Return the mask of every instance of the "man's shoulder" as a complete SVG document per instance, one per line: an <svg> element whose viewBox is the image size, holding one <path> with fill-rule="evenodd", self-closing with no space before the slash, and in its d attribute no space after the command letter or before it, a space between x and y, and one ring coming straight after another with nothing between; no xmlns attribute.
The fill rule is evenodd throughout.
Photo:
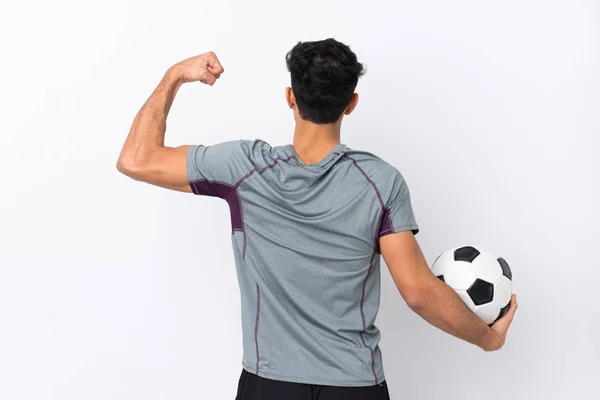
<svg viewBox="0 0 600 400"><path fill-rule="evenodd" d="M248 152L259 150L271 150L273 147L269 143L264 140L257 138L253 139L239 139L238 142L242 148Z"/></svg>
<svg viewBox="0 0 600 400"><path fill-rule="evenodd" d="M261 156L265 153L272 153L273 147L269 143L261 139L243 139L243 138L230 142L233 144L248 158L256 158L257 156Z"/></svg>
<svg viewBox="0 0 600 400"><path fill-rule="evenodd" d="M388 204L390 198L403 187L406 187L406 182L400 171L394 166L380 157L370 152L352 149L348 149L346 153L346 157L353 161L365 176L370 183L374 185L377 191L380 195L384 203Z"/></svg>
<svg viewBox="0 0 600 400"><path fill-rule="evenodd" d="M387 178L394 175L399 174L399 170L394 166L382 158L369 151L346 148L345 155L350 160L355 163L357 167L361 169L372 179L380 177Z"/></svg>
<svg viewBox="0 0 600 400"><path fill-rule="evenodd" d="M257 167L270 164L279 159L283 159L290 155L286 145L273 146L268 142L259 138L253 139L240 139L239 142L240 147L245 156Z"/></svg>

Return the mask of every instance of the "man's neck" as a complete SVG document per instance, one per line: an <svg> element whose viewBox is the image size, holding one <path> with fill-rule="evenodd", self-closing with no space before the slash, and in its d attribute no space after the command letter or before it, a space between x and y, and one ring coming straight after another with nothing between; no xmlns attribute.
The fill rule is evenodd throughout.
<svg viewBox="0 0 600 400"><path fill-rule="evenodd" d="M293 146L296 153L305 164L315 164L322 160L336 145L340 143L341 123L327 124L316 124L301 120L296 123L293 142Z"/></svg>

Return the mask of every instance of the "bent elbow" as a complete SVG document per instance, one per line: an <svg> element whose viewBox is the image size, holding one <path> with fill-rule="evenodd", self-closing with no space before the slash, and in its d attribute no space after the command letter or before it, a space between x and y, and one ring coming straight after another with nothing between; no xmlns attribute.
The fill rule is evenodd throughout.
<svg viewBox="0 0 600 400"><path fill-rule="evenodd" d="M406 290L402 294L404 299L407 304L413 311L418 312L424 308L427 301L426 296L422 290L414 289Z"/></svg>
<svg viewBox="0 0 600 400"><path fill-rule="evenodd" d="M129 175L128 174L132 168L132 166L130 162L126 161L123 157L119 157L116 164L116 167L119 172L125 175Z"/></svg>
<svg viewBox="0 0 600 400"><path fill-rule="evenodd" d="M139 163L137 163L131 158L123 157L119 157L116 164L116 167L119 172L129 177L134 178L140 174L141 170Z"/></svg>

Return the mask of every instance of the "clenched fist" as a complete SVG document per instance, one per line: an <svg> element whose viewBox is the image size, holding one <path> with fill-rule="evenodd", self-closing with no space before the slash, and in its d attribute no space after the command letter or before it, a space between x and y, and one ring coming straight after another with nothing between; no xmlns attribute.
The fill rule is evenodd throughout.
<svg viewBox="0 0 600 400"><path fill-rule="evenodd" d="M212 86L224 71L224 70L215 53L211 51L194 57L189 58L178 63L172 67L174 69L184 82L191 82L198 81Z"/></svg>

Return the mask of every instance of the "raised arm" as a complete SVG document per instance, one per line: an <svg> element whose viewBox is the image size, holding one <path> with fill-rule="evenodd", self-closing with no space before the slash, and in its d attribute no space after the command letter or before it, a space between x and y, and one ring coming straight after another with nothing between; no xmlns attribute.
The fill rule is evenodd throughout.
<svg viewBox="0 0 600 400"><path fill-rule="evenodd" d="M164 142L167 116L180 86L186 82L199 81L212 86L224 71L222 66L214 53L210 52L180 62L169 69L155 90L137 114L134 121L117 162L117 169L124 174L136 180L178 191L191 192L186 173L186 162L189 146L165 147Z"/></svg>
<svg viewBox="0 0 600 400"><path fill-rule="evenodd" d="M499 350L504 344L507 332L517 307L515 295L511 300L511 306L507 313L490 328L466 306L454 290L433 275L412 232L404 231L380 237L380 244L381 252L399 291L411 309L431 324L454 336L476 345L487 351Z"/></svg>

